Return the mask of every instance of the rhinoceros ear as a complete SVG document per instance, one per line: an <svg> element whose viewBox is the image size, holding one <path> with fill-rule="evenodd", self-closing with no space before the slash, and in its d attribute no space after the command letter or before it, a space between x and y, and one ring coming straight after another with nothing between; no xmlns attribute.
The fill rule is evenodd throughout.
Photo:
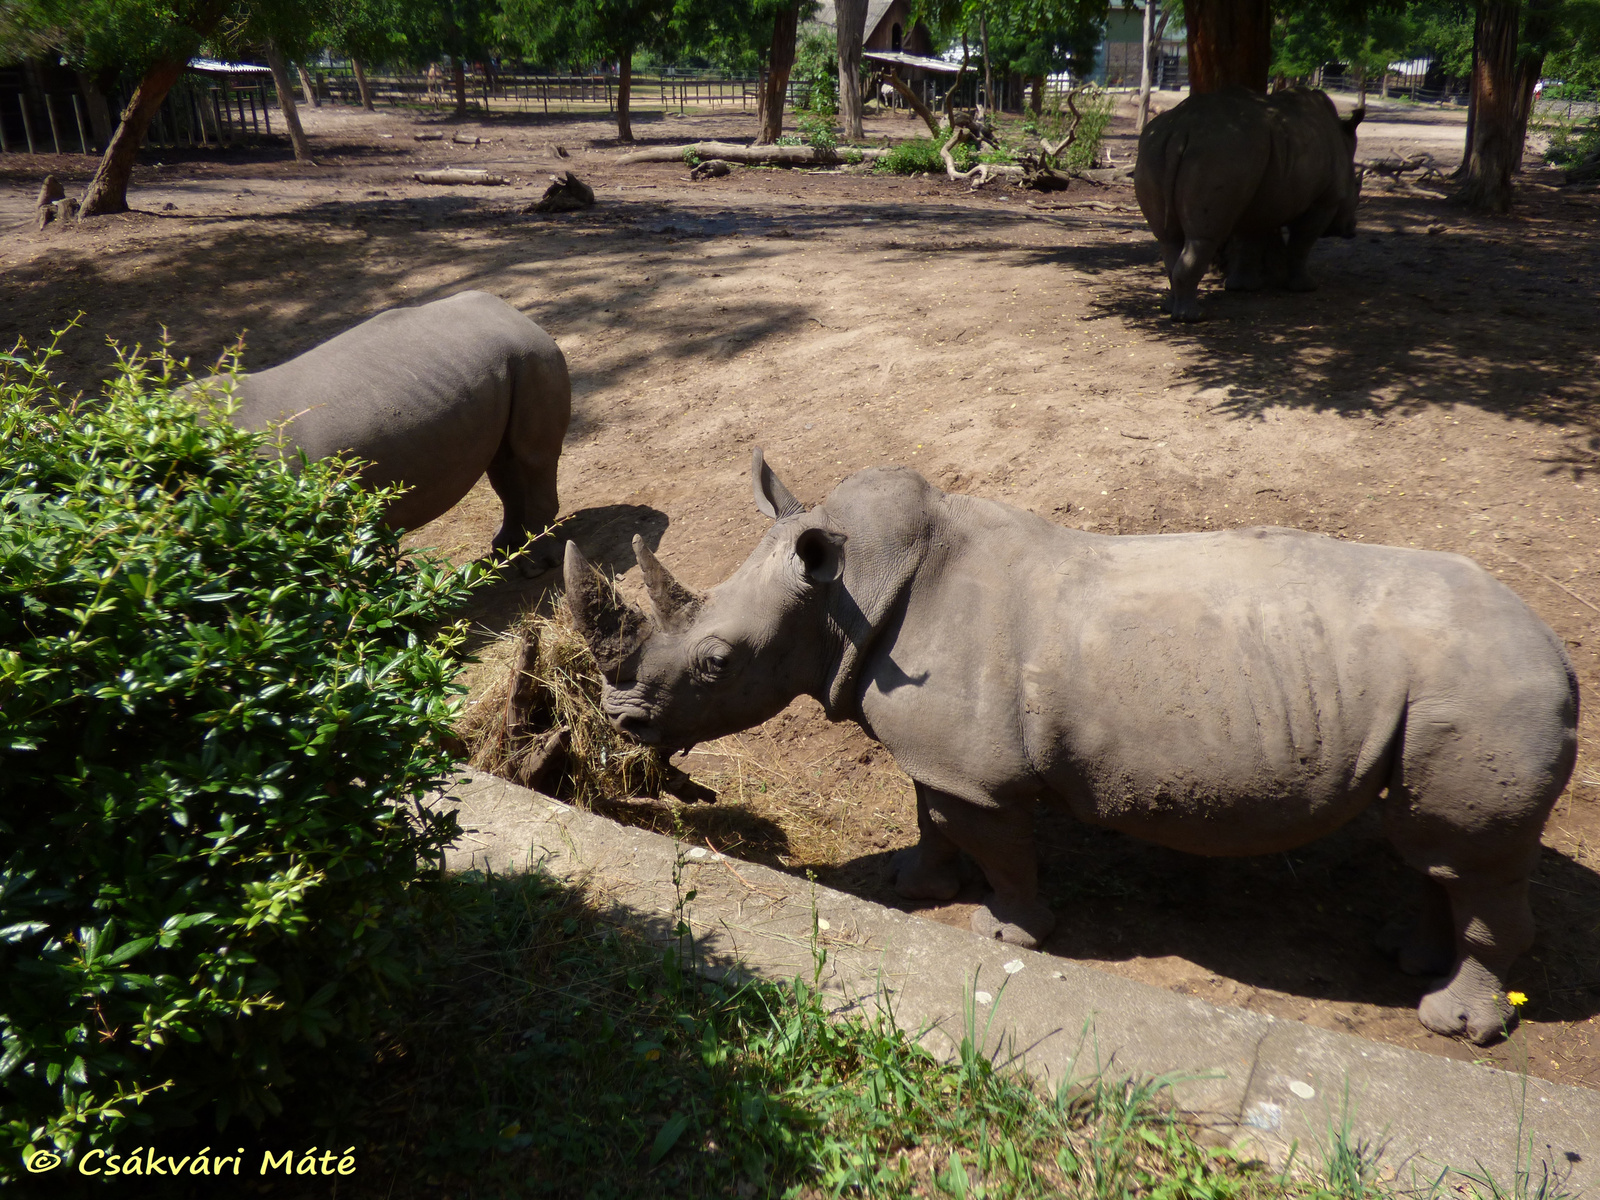
<svg viewBox="0 0 1600 1200"><path fill-rule="evenodd" d="M647 589L660 626L670 632L680 632L691 624L704 602L704 598L678 582L653 554L641 536L635 534L632 544L635 556L640 565Z"/></svg>
<svg viewBox="0 0 1600 1200"><path fill-rule="evenodd" d="M777 520L805 511L803 506L778 479L773 471L766 465L761 447L753 447L751 476L756 505L763 514L772 519Z"/></svg>
<svg viewBox="0 0 1600 1200"><path fill-rule="evenodd" d="M572 541L566 544L564 567L566 599L575 626L588 644L606 678L613 680L620 666L648 636L648 622L644 614L620 597L611 582L599 574Z"/></svg>
<svg viewBox="0 0 1600 1200"><path fill-rule="evenodd" d="M1347 134L1354 135L1355 131L1366 115L1366 111L1364 105L1353 110L1351 114L1340 122Z"/></svg>
<svg viewBox="0 0 1600 1200"><path fill-rule="evenodd" d="M816 584L832 583L842 575L845 560L844 547L848 537L844 532L816 527L809 527L801 532L796 541L795 552L802 564L806 578Z"/></svg>

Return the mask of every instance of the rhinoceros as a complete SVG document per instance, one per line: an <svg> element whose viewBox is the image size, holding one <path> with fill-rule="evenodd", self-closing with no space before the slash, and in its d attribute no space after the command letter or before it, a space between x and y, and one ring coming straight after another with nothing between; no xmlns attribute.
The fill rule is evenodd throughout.
<svg viewBox="0 0 1600 1200"><path fill-rule="evenodd" d="M343 452L369 462L362 479L372 487L403 485L409 489L391 503L384 518L391 527L413 529L446 513L486 474L503 505L503 522L492 543L496 554L520 550L557 515L557 466L570 417L571 391L565 358L555 342L535 323L506 302L484 292L468 291L429 304L388 310L277 367L233 378L234 422L250 430L282 426L288 451L301 450L312 460ZM531 548L523 566L554 565L559 547L550 539Z"/></svg>
<svg viewBox="0 0 1600 1200"><path fill-rule="evenodd" d="M970 921L976 933L1034 947L1057 922L1037 894L1030 805L1037 799L1062 806L1080 820L1193 854L1235 856L1283 852L1334 831L1381 798L1386 833L1404 860L1424 876L1424 910L1396 944L1404 970L1444 976L1421 1001L1420 1018L1433 1031L1488 1041L1514 1017L1504 993L1506 971L1534 937L1527 891L1544 821L1575 765L1578 698L1575 674L1561 641L1517 596L1471 560L1455 554L1367 545L1279 527L1151 536L1106 536L1065 528L994 501L939 491L909 468L871 468L851 475L808 512L755 452L756 506L774 521L741 569L703 596L678 583L639 539L634 544L654 616L616 599L572 543L566 549L568 603L604 674L603 711L619 730L671 751L764 722L802 693L817 698L831 720L852 720L888 748L915 784L920 841L892 862L899 895L947 901L959 890L958 853L975 859L994 891Z"/></svg>
<svg viewBox="0 0 1600 1200"><path fill-rule="evenodd" d="M1240 88L1194 95L1149 122L1140 136L1134 178L1137 201L1161 249L1170 284L1172 318L1185 321L1199 320L1198 283L1213 262L1223 256L1230 290L1256 290L1264 285L1266 272L1285 266L1289 290L1314 289L1305 265L1315 241L1326 234L1354 237L1359 186L1353 163L1361 108L1341 120L1331 100L1321 91L1299 87L1265 96Z"/></svg>

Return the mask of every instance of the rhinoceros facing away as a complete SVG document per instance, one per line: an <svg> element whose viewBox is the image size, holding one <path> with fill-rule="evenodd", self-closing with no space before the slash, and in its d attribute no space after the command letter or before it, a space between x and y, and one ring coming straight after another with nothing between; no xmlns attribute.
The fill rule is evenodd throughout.
<svg viewBox="0 0 1600 1200"><path fill-rule="evenodd" d="M1029 805L1037 798L1062 805L1083 821L1199 855L1254 855L1288 850L1333 831L1381 797L1387 834L1404 859L1427 878L1424 910L1399 945L1404 969L1445 976L1422 1000L1419 1016L1430 1029L1484 1042L1513 1017L1503 991L1506 971L1534 937L1527 892L1543 822L1574 767L1578 697L1574 673L1559 639L1509 590L1464 556L1352 543L1278 527L1162 536L1103 536L1067 529L995 502L940 492L907 468L872 468L846 478L819 507L805 511L755 452L757 506L775 520L743 567L703 598L675 582L639 539L635 541L655 619L614 604L574 544L566 548L567 599L605 674L604 711L621 730L668 750L757 725L802 693L818 698L832 720L852 719L884 744L915 782L921 842L896 857L896 889L907 898L950 899L958 889L958 852L977 861L994 892L971 921L976 932L1032 947L1056 924L1038 897Z"/></svg>
<svg viewBox="0 0 1600 1200"><path fill-rule="evenodd" d="M1354 237L1359 188L1353 164L1360 108L1342 121L1325 92L1299 87L1267 96L1237 88L1192 96L1149 122L1140 136L1134 178L1137 201L1161 248L1171 287L1171 313L1175 320L1198 320L1197 288L1207 269L1225 250L1228 289L1259 290L1268 272L1281 263L1287 267L1287 286L1294 291L1314 288L1305 266L1313 244L1326 233Z"/></svg>
<svg viewBox="0 0 1600 1200"><path fill-rule="evenodd" d="M497 552L519 549L557 516L557 465L570 416L570 382L563 353L541 328L506 302L484 292L470 291L428 304L385 311L282 365L235 378L236 424L258 430L282 425L288 443L314 460L344 451L370 463L362 479L374 488L402 484L409 489L389 506L385 521L396 528L415 528L437 518L458 503L485 473L504 506L503 522L492 543ZM533 557L554 561L549 547L536 547Z"/></svg>

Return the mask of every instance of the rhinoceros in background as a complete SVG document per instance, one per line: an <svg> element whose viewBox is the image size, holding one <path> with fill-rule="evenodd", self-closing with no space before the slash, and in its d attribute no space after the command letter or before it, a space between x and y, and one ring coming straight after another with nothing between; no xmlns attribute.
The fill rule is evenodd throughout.
<svg viewBox="0 0 1600 1200"><path fill-rule="evenodd" d="M288 444L314 460L344 451L370 463L362 478L372 488L403 484L409 489L389 506L385 519L391 527L411 529L437 518L458 503L486 472L504 507L503 523L492 541L495 552L516 551L552 522L558 512L557 466L570 416L570 382L563 352L539 326L506 302L484 292L470 291L424 305L387 310L278 367L236 377L234 422L252 430L282 425ZM555 547L536 544L527 563L554 565Z"/></svg>
<svg viewBox="0 0 1600 1200"><path fill-rule="evenodd" d="M1354 237L1359 186L1353 163L1361 108L1342 120L1325 92L1299 87L1266 96L1237 88L1192 96L1149 122L1140 136L1134 178L1137 201L1161 248L1171 287L1171 310L1174 320L1199 320L1197 288L1206 271L1225 250L1228 288L1238 290L1259 289L1272 269L1285 265L1290 290L1312 290L1305 263L1316 240L1325 234Z"/></svg>
<svg viewBox="0 0 1600 1200"><path fill-rule="evenodd" d="M1060 803L1080 820L1195 854L1249 856L1287 850L1334 831L1382 796L1386 832L1403 858L1426 877L1427 903L1398 945L1405 970L1445 976L1420 1002L1427 1027L1484 1042L1514 1016L1503 991L1506 971L1534 937L1527 892L1545 818L1575 765L1577 680L1559 638L1508 589L1464 556L1352 543L1280 527L1159 536L1102 536L1061 527L996 502L938 491L908 468L871 468L850 476L819 506L807 512L755 453L756 505L775 522L737 573L702 597L676 582L638 538L634 544L655 617L614 602L574 544L565 551L568 601L604 672L603 710L620 730L670 751L764 722L801 693L816 697L832 720L854 720L888 748L915 783L921 840L893 863L901 896L945 900L958 892L958 852L972 856L995 891L971 920L976 932L1033 947L1056 923L1037 893L1030 802Z"/></svg>

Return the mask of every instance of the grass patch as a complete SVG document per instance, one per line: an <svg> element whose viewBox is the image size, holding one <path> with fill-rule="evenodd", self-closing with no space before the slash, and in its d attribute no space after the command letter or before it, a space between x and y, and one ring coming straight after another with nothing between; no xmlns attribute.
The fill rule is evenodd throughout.
<svg viewBox="0 0 1600 1200"><path fill-rule="evenodd" d="M420 932L425 982L394 1027L385 1064L366 1080L354 1119L361 1128L363 1185L384 1196L645 1197L1154 1197L1158 1200L1376 1200L1399 1193L1379 1176L1376 1148L1353 1139L1347 1120L1330 1129L1321 1167L1276 1174L1236 1150L1204 1146L1170 1104L1170 1080L1115 1080L1092 1074L1047 1092L1012 1064L997 1065L979 1050L989 1039L971 1001L953 1060L940 1059L881 1010L834 1014L815 984L826 959L815 949L816 975L787 984L716 982L699 976L685 915L691 890L661 934L666 948L609 924L583 892L536 872L518 877L456 877L434 884ZM1505 1189L1457 1175L1456 1190L1499 1200ZM1417 1194L1438 1195L1442 1178L1423 1182Z"/></svg>
<svg viewBox="0 0 1600 1200"><path fill-rule="evenodd" d="M395 1028L385 1067L369 1080L358 1122L374 1141L361 1173L396 1197L451 1194L569 1197L936 1196L1033 1197L1075 1195L1241 1196L1277 1186L1270 1175L1233 1152L1199 1147L1165 1101L1166 1082L1085 1080L1048 1095L1017 1070L996 1066L978 1050L985 1033L971 1012L954 1061L942 1061L881 1012L835 1017L812 979L788 984L713 982L697 976L682 905L665 950L606 923L586 896L537 872L520 877L457 877L437 884L425 930L428 984Z"/></svg>

